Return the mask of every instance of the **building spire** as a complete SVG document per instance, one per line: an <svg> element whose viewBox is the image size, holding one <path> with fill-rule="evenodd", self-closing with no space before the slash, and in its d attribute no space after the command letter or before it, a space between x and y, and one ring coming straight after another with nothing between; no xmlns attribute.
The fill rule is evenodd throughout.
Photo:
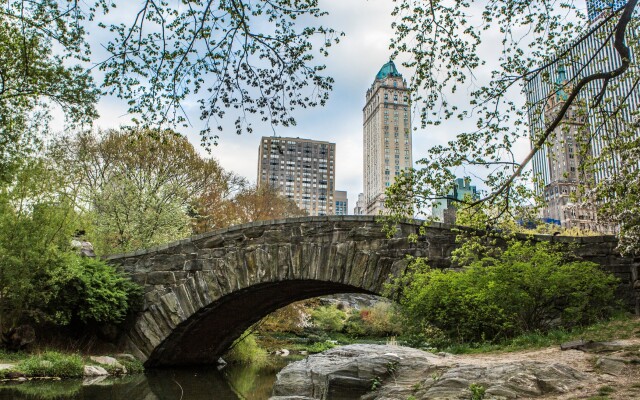
<svg viewBox="0 0 640 400"><path fill-rule="evenodd" d="M394 63L390 58L388 62L382 66L377 75L376 76L376 80L381 80L389 76L396 77L400 77L402 76L398 71Z"/></svg>

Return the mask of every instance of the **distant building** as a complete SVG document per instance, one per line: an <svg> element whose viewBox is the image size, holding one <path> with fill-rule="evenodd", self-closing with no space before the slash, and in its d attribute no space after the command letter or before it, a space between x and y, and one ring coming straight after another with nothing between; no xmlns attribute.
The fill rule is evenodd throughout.
<svg viewBox="0 0 640 400"><path fill-rule="evenodd" d="M335 215L348 215L348 204L347 191L342 191L336 190L334 194L335 207L334 210Z"/></svg>
<svg viewBox="0 0 640 400"><path fill-rule="evenodd" d="M466 198L473 199L477 199L479 195L475 186L470 186L470 180L459 178L454 181L452 189L447 194L445 197L438 200L432 205L432 216L436 218L438 221L454 225L456 217L456 208L455 204Z"/></svg>
<svg viewBox="0 0 640 400"><path fill-rule="evenodd" d="M618 10L622 8L627 4L627 0L586 0L587 6L587 12L589 21L594 21L598 19L605 13Z"/></svg>
<svg viewBox="0 0 640 400"><path fill-rule="evenodd" d="M359 193L358 195L358 199L354 208L354 210L353 214L356 215L365 215L365 211L366 207L364 199L364 193Z"/></svg>
<svg viewBox="0 0 640 400"><path fill-rule="evenodd" d="M408 169L412 166L411 123L409 108L409 90L406 82L396 68L394 62L390 61L382 66L366 95L366 104L363 110L364 172L364 203L363 214L376 215L384 212L385 190L403 170Z"/></svg>
<svg viewBox="0 0 640 400"><path fill-rule="evenodd" d="M609 34L610 25L605 24L598 27L590 35L578 38L572 43L567 44L558 54L565 54L562 58L553 62L530 77L525 85L524 92L527 98L531 146L544 130L549 119L548 101L553 98L557 89L557 75L563 75L567 82L577 82L583 77L605 71L613 71L621 65L620 57L613 45L612 38ZM615 154L605 159L600 158L605 154L610 137L616 137L620 131L633 127L638 122L640 106L640 86L636 83L637 65L632 61L629 71L617 79L615 84L609 84L604 97L616 100L611 102L603 101L599 108L594 108L594 101L598 96L602 88L602 81L589 82L578 95L575 102L586 106L588 122L591 127L589 145L592 156L599 159L598 164L588 179L596 184L618 174L618 161ZM544 145L532 158L532 167L534 174L544 187L550 184L551 180L549 149ZM600 18L601 14L620 9L627 1L586 0L590 23L595 27L594 21ZM628 28L626 40L637 40L639 31ZM617 110L618 103L625 105ZM637 129L636 138L640 135L640 129ZM618 115L614 118L609 116L614 114Z"/></svg>
<svg viewBox="0 0 640 400"><path fill-rule="evenodd" d="M586 149L585 157L590 157L591 153L588 141L590 136L586 134L586 117L575 114L576 107L572 106L567 110L565 118L556 128L551 136L548 144L544 149L544 160L549 163L546 167L549 172L549 178L543 188L544 206L541 211L544 222L560 225L566 228L575 228L612 234L614 227L609 224L598 222L595 206L577 206L570 197L577 195L578 186L587 182L588 178L580 168L583 162L580 148ZM545 120L549 123L564 105L568 97L567 92L563 89L567 79L565 70L561 65L557 70L555 95L548 98L545 110Z"/></svg>
<svg viewBox="0 0 640 400"><path fill-rule="evenodd" d="M262 137L259 150L258 171L258 185L268 185L278 190L280 194L291 199L302 209L307 211L311 216L333 215L335 208L334 198L335 172L335 155L336 147L334 143L296 138Z"/></svg>

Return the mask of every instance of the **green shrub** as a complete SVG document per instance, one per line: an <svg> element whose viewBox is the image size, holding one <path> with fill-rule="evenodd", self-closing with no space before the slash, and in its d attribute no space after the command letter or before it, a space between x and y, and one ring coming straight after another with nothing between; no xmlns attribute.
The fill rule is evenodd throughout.
<svg viewBox="0 0 640 400"><path fill-rule="evenodd" d="M545 332L555 328L567 329L593 323L612 314L616 308L614 293L617 286L617 278L600 270L595 263L567 260L560 250L548 243L525 243L515 241L506 250L495 257L485 257L474 262L462 271L430 269L423 260L414 260L407 275L395 282L396 288L402 288L400 299L402 310L413 331L424 335L426 327L438 336L443 336L454 342L493 342L512 337L528 332Z"/></svg>
<svg viewBox="0 0 640 400"><path fill-rule="evenodd" d="M255 334L248 331L245 331L241 337L234 342L223 358L228 362L233 363L260 365L265 365L267 362L267 351L258 345Z"/></svg>
<svg viewBox="0 0 640 400"><path fill-rule="evenodd" d="M139 360L132 360L124 358L121 358L117 361L126 368L127 372L127 374L134 374L143 373L144 371L144 367L143 363Z"/></svg>
<svg viewBox="0 0 640 400"><path fill-rule="evenodd" d="M340 332L343 328L347 317L345 312L336 308L335 306L321 306L312 311L312 320L314 325L320 329L327 331Z"/></svg>
<svg viewBox="0 0 640 400"><path fill-rule="evenodd" d="M311 345L306 347L306 351L307 351L312 354L320 353L335 347L334 343L329 341L325 341L323 342L316 342Z"/></svg>
<svg viewBox="0 0 640 400"><path fill-rule="evenodd" d="M343 327L343 331L348 335L352 337L359 337L367 335L367 330L364 325L364 322L361 315L361 310L354 309L349 312L348 317Z"/></svg>
<svg viewBox="0 0 640 400"><path fill-rule="evenodd" d="M83 377L84 365L82 357L76 354L63 354L52 351L48 351L41 354L31 356L23 360L17 364L16 369L28 376L39 377L61 377L68 378Z"/></svg>
<svg viewBox="0 0 640 400"><path fill-rule="evenodd" d="M483 400L485 396L486 389L484 386L477 384L473 383L469 386L469 390L470 390L472 395L471 400Z"/></svg>

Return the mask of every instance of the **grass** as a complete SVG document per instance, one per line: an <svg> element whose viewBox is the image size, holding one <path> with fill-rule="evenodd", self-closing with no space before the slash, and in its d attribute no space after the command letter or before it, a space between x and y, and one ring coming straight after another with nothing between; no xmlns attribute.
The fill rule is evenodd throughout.
<svg viewBox="0 0 640 400"><path fill-rule="evenodd" d="M577 328L570 331L562 330L555 330L545 333L529 333L496 344L483 343L479 344L475 343L456 344L438 350L456 354L464 354L494 352L506 352L555 346L568 341L578 340L593 341L610 341L614 339L625 339L637 337L640 332L640 318L634 316L624 315L619 315L611 320L584 327Z"/></svg>
<svg viewBox="0 0 640 400"><path fill-rule="evenodd" d="M613 387L606 385L601 387L598 390L598 395L601 396L606 396L616 391Z"/></svg>
<svg viewBox="0 0 640 400"><path fill-rule="evenodd" d="M7 355L3 360L6 363L11 363L15 365L12 368L0 370L0 379L11 379L19 376L30 377L82 378L84 374L84 364L91 364L98 365L88 359L85 360L81 355L73 353L62 353L55 351L46 351L37 354L15 353L0 353L0 356ZM143 364L137 360L119 359L119 363L123 365L127 370L128 374L142 373L144 370ZM106 365L100 365L104 368L111 374L115 375L121 372Z"/></svg>
<svg viewBox="0 0 640 400"><path fill-rule="evenodd" d="M8 352L4 349L0 349L0 363L14 363L19 361L22 360L28 356L26 353L20 351L16 352Z"/></svg>
<svg viewBox="0 0 640 400"><path fill-rule="evenodd" d="M47 351L40 354L32 355L21 361L16 366L16 370L23 373L27 376L34 377L50 377L52 376L64 378L69 378L82 377L84 369L84 362L82 357L77 354L64 354L53 351Z"/></svg>

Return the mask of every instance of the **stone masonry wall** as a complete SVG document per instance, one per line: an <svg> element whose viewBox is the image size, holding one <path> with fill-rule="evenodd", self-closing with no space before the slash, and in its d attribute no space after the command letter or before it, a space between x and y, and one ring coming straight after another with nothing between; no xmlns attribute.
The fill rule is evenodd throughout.
<svg viewBox="0 0 640 400"><path fill-rule="evenodd" d="M297 300L334 293L355 292L379 294L389 276L403 273L407 255L428 257L432 266L439 268L449 268L451 252L455 247L456 234L448 225L434 224L414 243L407 238L412 234L418 234L421 221L403 223L394 237L387 238L373 216L334 216L329 217L310 217L246 224L196 236L177 242L133 253L110 256L108 260L123 267L145 290L144 305L135 322L123 335L123 345L151 365L178 365L211 363L249 326L276 309ZM584 258L598 263L621 279L620 296L633 305L637 303L633 285L638 281L638 261L620 257L615 250L616 243L613 237L586 237L576 238L537 236L534 239L572 243L576 245L576 252Z"/></svg>

